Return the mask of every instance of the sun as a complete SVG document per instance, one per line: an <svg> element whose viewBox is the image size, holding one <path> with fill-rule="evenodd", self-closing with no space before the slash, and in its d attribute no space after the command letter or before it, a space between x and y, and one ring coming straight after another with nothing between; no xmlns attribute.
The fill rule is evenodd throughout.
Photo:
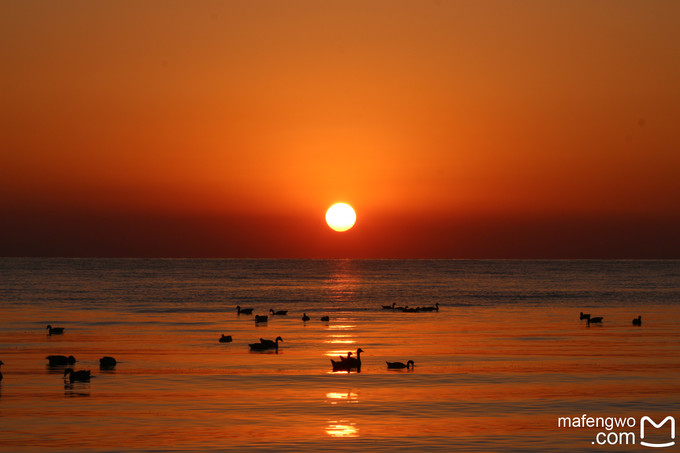
<svg viewBox="0 0 680 453"><path fill-rule="evenodd" d="M356 221L356 214L353 208L349 205L345 203L336 203L328 209L325 216L327 224L334 230L340 232L346 231L353 227Z"/></svg>

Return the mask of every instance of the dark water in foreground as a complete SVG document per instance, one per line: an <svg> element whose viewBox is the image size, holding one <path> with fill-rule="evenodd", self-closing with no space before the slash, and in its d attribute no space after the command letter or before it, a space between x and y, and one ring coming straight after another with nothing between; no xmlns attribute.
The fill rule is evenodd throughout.
<svg viewBox="0 0 680 453"><path fill-rule="evenodd" d="M173 451L498 451L654 451L640 445L640 417L647 415L659 422L668 414L680 421L680 261L515 261L182 260L0 259L0 357L4 378L0 383L0 451L24 452L107 451L142 452ZM623 429L558 427L558 417L582 417L634 417L635 427ZM62 368L47 368L47 354L75 355L78 369L91 369L95 377L88 383L64 384ZM329 358L363 348L361 373L332 373ZM288 310L288 316L271 317L266 324L256 326L251 315L236 315L236 304L264 315L269 309ZM249 352L248 343L283 337L279 354ZM380 309L393 303L405 307L441 305L439 312L411 313ZM388 370L384 361L416 361L414 370ZM121 361L114 370L99 370L98 359L107 354ZM578 318L581 310L604 318L603 324L589 326ZM647 428L647 440L669 438L668 426L655 430ZM618 445L619 432L634 432L636 444ZM66 327L63 335L46 336L46 324ZM233 335L233 343L218 343L221 334ZM643 326L633 327L630 320L642 314ZM606 438L618 444L601 446L592 443ZM304 312L312 319L304 324L300 318ZM679 445L657 451L679 451Z"/></svg>

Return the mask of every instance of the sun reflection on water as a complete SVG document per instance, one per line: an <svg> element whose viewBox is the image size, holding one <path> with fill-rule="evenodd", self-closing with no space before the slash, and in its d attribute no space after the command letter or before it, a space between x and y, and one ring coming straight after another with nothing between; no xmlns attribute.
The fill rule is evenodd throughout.
<svg viewBox="0 0 680 453"><path fill-rule="evenodd" d="M357 393L348 392L346 393L331 392L326 394L327 402L331 404L331 405L335 405L341 403L357 404L359 402Z"/></svg>
<svg viewBox="0 0 680 453"><path fill-rule="evenodd" d="M333 421L329 421L329 423L325 430L328 435L332 437L359 437L359 429L355 425L355 423L350 422L347 420L337 420Z"/></svg>
<svg viewBox="0 0 680 453"><path fill-rule="evenodd" d="M328 329L331 330L346 330L353 329L357 326L355 325L341 324L336 324L334 325L328 326Z"/></svg>

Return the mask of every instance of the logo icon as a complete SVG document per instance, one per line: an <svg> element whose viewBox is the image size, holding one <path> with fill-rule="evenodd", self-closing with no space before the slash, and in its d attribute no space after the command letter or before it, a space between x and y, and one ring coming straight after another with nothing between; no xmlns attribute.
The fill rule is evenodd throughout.
<svg viewBox="0 0 680 453"><path fill-rule="evenodd" d="M640 444L647 447L658 448L669 447L675 445L675 420L672 416L668 416L659 423L655 423L649 416L643 416L640 421ZM653 443L644 441L645 435L645 422L649 422L654 428L660 428L668 422L670 422L670 435L671 441L664 443Z"/></svg>

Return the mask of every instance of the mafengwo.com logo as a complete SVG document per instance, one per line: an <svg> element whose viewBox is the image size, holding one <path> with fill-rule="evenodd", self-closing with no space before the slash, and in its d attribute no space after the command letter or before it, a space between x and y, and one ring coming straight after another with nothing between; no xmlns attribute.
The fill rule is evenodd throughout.
<svg viewBox="0 0 680 453"><path fill-rule="evenodd" d="M675 420L674 416L658 417L642 416L639 420L633 417L594 417L584 414L579 417L558 417L558 428L565 429L601 429L595 435L591 443L595 445L604 446L638 445L651 448L664 448L676 446L675 437L676 433Z"/></svg>

